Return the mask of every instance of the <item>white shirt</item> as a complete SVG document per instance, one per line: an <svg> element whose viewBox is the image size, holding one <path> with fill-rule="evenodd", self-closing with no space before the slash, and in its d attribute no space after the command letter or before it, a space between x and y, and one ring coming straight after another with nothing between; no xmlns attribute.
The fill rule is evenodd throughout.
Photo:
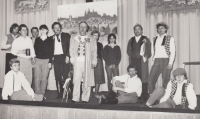
<svg viewBox="0 0 200 119"><path fill-rule="evenodd" d="M175 57L175 42L173 37L171 37L170 42L169 46L170 44L170 53L171 51L170 57L168 56L166 52L164 44L162 47L163 38L168 35L166 34L164 34L161 38L160 35L157 35L157 38L155 46L155 54L153 58L153 59L156 58L169 58L169 64L170 64L172 65L174 61ZM153 44L154 45L152 42L152 54L154 54L153 46L154 48Z"/></svg>
<svg viewBox="0 0 200 119"><path fill-rule="evenodd" d="M34 92L30 85L30 84L27 80L22 72L18 71L18 73L15 72L11 70L11 71L8 72L5 76L4 87L3 85L2 96L4 100L7 100L8 99L8 95L11 96L13 92L13 81L14 83L14 91L18 91L22 89L23 86L23 88L27 93L28 94L32 96L34 99ZM14 74L14 79L13 77Z"/></svg>
<svg viewBox="0 0 200 119"><path fill-rule="evenodd" d="M2 41L1 45L1 49L6 49L10 48L9 45L11 44L7 45L7 43L8 39L7 34ZM14 38L12 39L16 39L18 35L15 35L15 37L12 33L11 36ZM5 51L9 53L11 51Z"/></svg>
<svg viewBox="0 0 200 119"><path fill-rule="evenodd" d="M62 46L61 35L58 36L60 40L60 42L58 42L57 37L55 34L54 39L55 37L55 41L54 45L55 43L54 50L54 55L59 55L64 54L63 51Z"/></svg>
<svg viewBox="0 0 200 119"><path fill-rule="evenodd" d="M188 107L191 109L195 109L195 108L197 105L197 98L193 88L193 85L190 83L187 88L186 95L186 97L188 101L189 105ZM187 82L187 80L185 80L181 83L177 83L177 89L173 99L176 105L180 105L181 104L182 88L183 84ZM166 94L165 92L165 95L161 98L160 103L165 102L169 97L170 99L171 87L172 85L170 80L169 82L166 89L165 90Z"/></svg>
<svg viewBox="0 0 200 119"><path fill-rule="evenodd" d="M125 92L127 93L131 93L136 92L139 98L141 96L142 90L142 83L140 79L137 75L131 78L130 79L130 75L126 74L125 75L119 76L115 76L114 78L115 80L119 80L120 82L124 82L125 84Z"/></svg>
<svg viewBox="0 0 200 119"><path fill-rule="evenodd" d="M21 37L19 37L13 41L11 51L12 54L23 58L34 58L35 56L35 52L33 46L32 40L27 36L26 37L26 38L19 36ZM30 56L26 56L26 54L19 54L17 53L19 49L20 50L24 50L25 49L30 49Z"/></svg>
<svg viewBox="0 0 200 119"><path fill-rule="evenodd" d="M140 40L141 36L142 35L138 36L135 36L136 43L137 42Z"/></svg>

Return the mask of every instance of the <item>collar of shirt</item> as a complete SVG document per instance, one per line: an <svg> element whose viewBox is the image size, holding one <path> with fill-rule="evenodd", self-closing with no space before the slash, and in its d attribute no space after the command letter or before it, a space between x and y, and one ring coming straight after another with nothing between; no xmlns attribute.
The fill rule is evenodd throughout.
<svg viewBox="0 0 200 119"><path fill-rule="evenodd" d="M136 43L137 42L140 40L141 36L142 35L138 36L135 36Z"/></svg>
<svg viewBox="0 0 200 119"><path fill-rule="evenodd" d="M186 80L182 81L184 82L178 83L177 80L174 81L178 84L176 85L182 85L188 81Z"/></svg>
<svg viewBox="0 0 200 119"><path fill-rule="evenodd" d="M108 44L108 46L112 47L111 44ZM114 44L113 47L114 45L114 47L118 45Z"/></svg>
<svg viewBox="0 0 200 119"><path fill-rule="evenodd" d="M80 42L80 39L83 43L85 40L85 38L89 38L87 35L87 33L85 36L81 36L79 33L77 36L76 35L74 39L79 42Z"/></svg>
<svg viewBox="0 0 200 119"><path fill-rule="evenodd" d="M160 37L159 33L157 36L157 37L163 39L165 35L166 36L167 36L166 32L164 35Z"/></svg>

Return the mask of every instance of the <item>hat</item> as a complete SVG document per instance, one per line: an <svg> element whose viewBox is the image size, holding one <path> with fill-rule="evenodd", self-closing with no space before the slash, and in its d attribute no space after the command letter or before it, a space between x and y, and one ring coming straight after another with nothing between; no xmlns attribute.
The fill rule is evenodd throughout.
<svg viewBox="0 0 200 119"><path fill-rule="evenodd" d="M160 22L156 24L156 26L157 30L159 26L165 26L166 30L167 29L170 27L164 22Z"/></svg>
<svg viewBox="0 0 200 119"><path fill-rule="evenodd" d="M185 75L186 73L185 69L181 68L178 68L174 70L173 73L174 76Z"/></svg>

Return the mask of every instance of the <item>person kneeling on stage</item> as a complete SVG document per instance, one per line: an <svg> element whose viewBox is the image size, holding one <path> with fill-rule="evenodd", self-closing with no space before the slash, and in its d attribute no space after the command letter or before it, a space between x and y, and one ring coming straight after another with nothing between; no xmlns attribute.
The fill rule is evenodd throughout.
<svg viewBox="0 0 200 119"><path fill-rule="evenodd" d="M188 108L194 110L197 105L197 98L193 88L193 86L187 79L187 74L184 68L177 68L177 69L173 71L173 73L174 79L173 79L169 81L166 89L165 89L162 87L158 87L155 89L150 97L147 102L146 105L153 108L174 108L179 105L181 105L183 109L184 109ZM159 104L154 105L154 103L158 100L160 100Z"/></svg>
<svg viewBox="0 0 200 119"><path fill-rule="evenodd" d="M127 69L128 72L129 73L121 76L115 76L112 80L113 87L113 91L117 93L117 95L118 96L109 98L102 95L101 96L99 102L101 104L111 104L128 103L136 103L138 101L138 97L140 97L142 92L142 83L140 79L140 77L139 79L136 73L138 73L133 65L129 65Z"/></svg>
<svg viewBox="0 0 200 119"><path fill-rule="evenodd" d="M42 101L43 97L43 95L35 94L30 84L25 77L25 75L21 72L19 71L20 67L20 61L18 59L14 58L15 59L11 59L9 63L10 65L11 70L5 75L4 88L3 86L2 94L3 100L16 100L33 101Z"/></svg>

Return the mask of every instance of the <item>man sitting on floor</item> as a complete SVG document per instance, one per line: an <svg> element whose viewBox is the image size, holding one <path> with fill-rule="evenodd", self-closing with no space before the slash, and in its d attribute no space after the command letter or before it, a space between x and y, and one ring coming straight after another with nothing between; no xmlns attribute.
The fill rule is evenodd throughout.
<svg viewBox="0 0 200 119"><path fill-rule="evenodd" d="M22 72L19 71L20 67L20 61L18 59L14 58L15 59L11 59L9 63L10 65L11 70L5 75L4 87L3 88L2 94L3 100L8 100L8 97L12 98L10 99L12 100L16 100L33 101L42 101L43 97L43 95L35 94L29 83Z"/></svg>
<svg viewBox="0 0 200 119"><path fill-rule="evenodd" d="M137 72L134 66L133 65L129 65L127 69L128 72L129 73L121 76L117 76L112 79L113 88L112 88L114 92L117 92L117 96L115 97L109 97L111 98L105 97L103 94L100 98L99 104L112 104L129 103L136 103L138 100L138 96L139 98L142 92L142 83L140 79L136 74Z"/></svg>
<svg viewBox="0 0 200 119"><path fill-rule="evenodd" d="M183 109L187 108L194 110L197 105L197 98L193 88L193 86L187 79L187 74L185 70L186 69L180 68L175 69L173 72L174 79L168 82L167 88L165 89L162 87L158 87L154 90L152 94L148 100L146 104L147 106L155 108L175 108L175 106L180 105L181 105ZM155 105L152 105L158 100L160 100L160 103ZM187 101L188 103L190 105L187 105Z"/></svg>

